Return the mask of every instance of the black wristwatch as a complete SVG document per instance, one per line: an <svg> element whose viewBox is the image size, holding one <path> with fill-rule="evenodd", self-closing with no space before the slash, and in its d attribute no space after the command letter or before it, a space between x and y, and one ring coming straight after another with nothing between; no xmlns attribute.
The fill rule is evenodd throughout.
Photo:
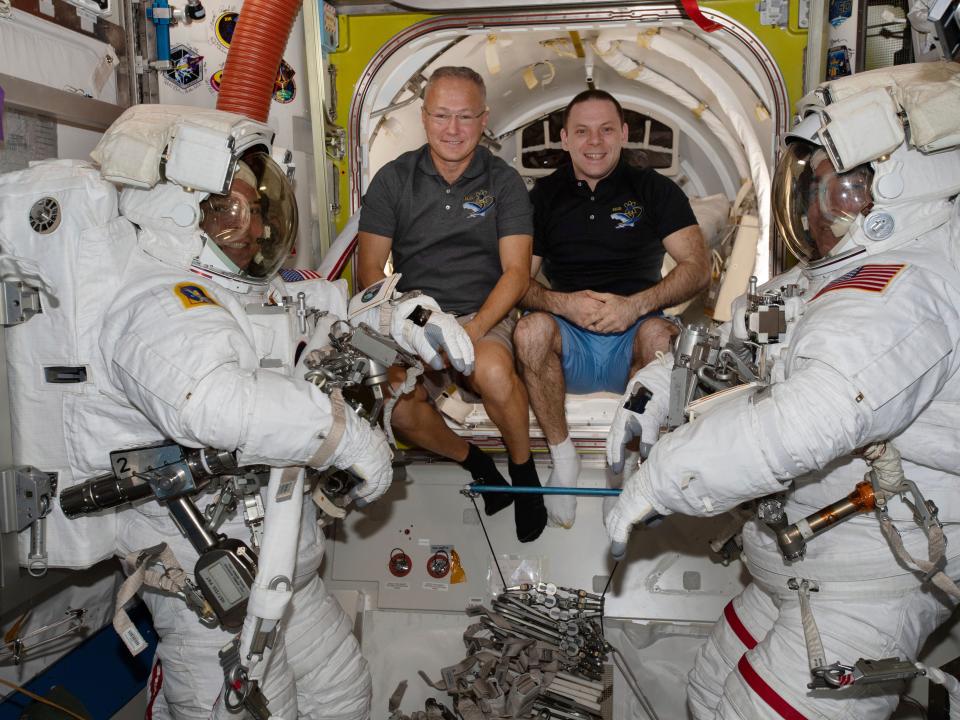
<svg viewBox="0 0 960 720"><path fill-rule="evenodd" d="M407 316L408 320L421 327L424 327L427 323L433 311L420 305L417 305L413 311Z"/></svg>

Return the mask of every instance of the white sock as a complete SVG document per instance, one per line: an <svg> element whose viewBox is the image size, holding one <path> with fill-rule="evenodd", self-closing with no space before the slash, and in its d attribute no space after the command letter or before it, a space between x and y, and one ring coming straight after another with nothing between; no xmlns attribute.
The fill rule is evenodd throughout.
<svg viewBox="0 0 960 720"><path fill-rule="evenodd" d="M581 465L576 449L571 439L568 437L557 445L549 445L553 466L547 485L549 487L562 487L569 488L576 487ZM548 514L549 524L554 527L571 528L575 519L577 499L572 495L545 495L544 500Z"/></svg>

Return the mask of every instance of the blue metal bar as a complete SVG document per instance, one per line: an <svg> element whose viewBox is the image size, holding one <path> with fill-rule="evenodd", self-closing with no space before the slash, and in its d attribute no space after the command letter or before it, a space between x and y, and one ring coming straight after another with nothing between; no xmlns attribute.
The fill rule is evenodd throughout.
<svg viewBox="0 0 960 720"><path fill-rule="evenodd" d="M471 484L466 487L467 491L480 494L487 493L530 494L553 495L594 496L619 496L623 490L616 488L583 488L575 487L571 488L557 487L522 487L475 484Z"/></svg>

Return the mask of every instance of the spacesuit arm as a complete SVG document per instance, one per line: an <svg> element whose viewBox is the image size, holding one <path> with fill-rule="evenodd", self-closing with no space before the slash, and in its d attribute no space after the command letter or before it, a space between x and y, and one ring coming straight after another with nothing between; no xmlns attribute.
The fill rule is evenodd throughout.
<svg viewBox="0 0 960 720"><path fill-rule="evenodd" d="M402 294L394 290L401 276L396 274L365 289L351 299L347 316L352 324L365 323L392 337L406 351L420 357L436 370L444 368L440 351L444 352L454 368L465 375L472 374L474 366L474 347L468 335L453 315L443 312L437 302L426 294ZM415 321L417 307L421 309L420 318Z"/></svg>
<svg viewBox="0 0 960 720"><path fill-rule="evenodd" d="M660 513L677 512L693 515L712 515L728 510L741 502L782 490L785 484L863 446L895 436L904 430L940 390L952 371L949 338L944 325L927 321L918 323L907 337L914 341L896 345L926 349L906 360L895 347L855 373L847 373L822 359L800 358L788 379L754 395L735 398L661 439L651 452L641 491Z"/></svg>
<svg viewBox="0 0 960 720"><path fill-rule="evenodd" d="M100 343L114 379L128 401L144 413L163 434L187 446L206 446L238 451L240 464L266 464L278 467L305 465L354 469L366 482L358 495L370 502L387 490L392 476L391 453L382 432L373 428L346 408L339 442L318 462L318 451L334 428L331 399L310 383L256 367L258 355L226 309L215 307L179 311L164 288L153 293L154 297L136 300L107 323Z"/></svg>

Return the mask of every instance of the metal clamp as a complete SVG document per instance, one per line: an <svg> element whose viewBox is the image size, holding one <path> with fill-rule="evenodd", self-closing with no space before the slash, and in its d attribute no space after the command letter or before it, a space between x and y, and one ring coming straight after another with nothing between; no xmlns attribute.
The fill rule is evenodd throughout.
<svg viewBox="0 0 960 720"><path fill-rule="evenodd" d="M56 641L78 630L84 626L85 608L67 610L64 619L46 624L21 636L19 626L25 621L28 614L23 615L15 624L16 630L14 638L6 642L7 647L0 650L0 660L11 657L14 665L19 664L27 653L38 648ZM29 644L28 641L60 627L67 626L52 636Z"/></svg>
<svg viewBox="0 0 960 720"><path fill-rule="evenodd" d="M225 683L224 688L224 704L228 711L234 715L245 709L254 720L270 720L270 714L266 698L260 689L257 681L249 678L247 669L242 665L239 652L239 637L235 639L222 648L219 653L220 663L224 670Z"/></svg>
<svg viewBox="0 0 960 720"><path fill-rule="evenodd" d="M42 312L39 290L20 281L1 281L0 286L0 325L9 326L21 324L29 320L34 316Z"/></svg>

